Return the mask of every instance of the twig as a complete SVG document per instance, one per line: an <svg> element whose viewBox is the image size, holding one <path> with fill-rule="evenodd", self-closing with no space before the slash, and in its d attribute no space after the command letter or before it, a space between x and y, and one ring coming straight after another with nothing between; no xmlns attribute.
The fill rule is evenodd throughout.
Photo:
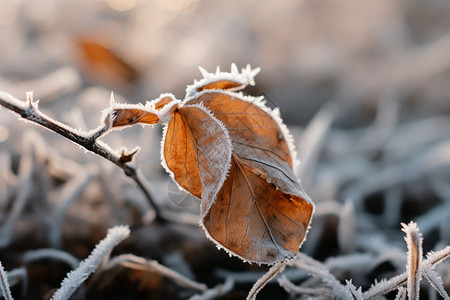
<svg viewBox="0 0 450 300"><path fill-rule="evenodd" d="M351 278L350 280L346 280L346 288L349 290L351 294L353 299L358 300L363 300L362 289L360 286L357 290L356 288L353 284Z"/></svg>
<svg viewBox="0 0 450 300"><path fill-rule="evenodd" d="M231 291L234 286L234 280L230 277L228 277L224 283L218 285L211 289L209 289L200 294L195 295L189 298L189 300L207 300L216 299L225 294Z"/></svg>
<svg viewBox="0 0 450 300"><path fill-rule="evenodd" d="M396 289L407 284L408 298L411 299L418 298L419 284L422 277L425 277L437 291L446 297L446 293L442 293L443 289L440 279L434 272L430 272L435 266L450 256L450 246L435 252L429 252L426 259L422 261L422 237L419 231L416 223L412 222L407 225L402 224L404 228L402 230L407 233L407 237L405 239L408 244L408 260L407 271L394 277L387 281L385 280L374 285L370 289L363 293L363 299L372 299ZM398 297L403 298L402 294L404 290L399 290Z"/></svg>
<svg viewBox="0 0 450 300"><path fill-rule="evenodd" d="M0 91L0 105L18 114L25 119L38 124L52 131L57 133L75 143L96 154L105 158L120 167L126 175L133 179L141 190L155 211L155 222L163 223L167 221L148 191L145 187L136 169L128 165L122 160L122 156L116 155L106 144L96 140L109 129L103 124L96 129L88 133L76 130L66 125L54 120L41 112L38 108L38 102L33 100L32 93L27 93L27 101L25 102L18 100L8 93Z"/></svg>
<svg viewBox="0 0 450 300"><path fill-rule="evenodd" d="M246 298L248 300L252 300L256 299L256 295L261 291L263 287L277 275L285 269L287 263L286 261L282 261L272 266L265 275L260 278L253 286Z"/></svg>
<svg viewBox="0 0 450 300"><path fill-rule="evenodd" d="M390 279L386 281L386 280L381 281L372 286L370 289L363 293L363 299L375 299L379 296L383 295L404 285L407 283L407 277L408 277L406 272L402 273L402 274L395 276Z"/></svg>
<svg viewBox="0 0 450 300"><path fill-rule="evenodd" d="M278 282L283 289L290 294L299 295L320 296L326 296L330 298L334 297L333 296L331 289L325 287L313 288L297 286L290 281L285 275L282 275L278 280Z"/></svg>
<svg viewBox="0 0 450 300"><path fill-rule="evenodd" d="M109 229L106 237L100 242L86 259L82 261L77 269L68 273L66 278L62 281L61 286L53 295L52 299L56 300L61 299L68 299L96 268L106 258L107 258L114 247L123 240L129 236L130 232L129 228L125 226L116 226L116 227Z"/></svg>
<svg viewBox="0 0 450 300"><path fill-rule="evenodd" d="M204 284L196 282L166 267L153 260L147 260L141 257L136 256L131 254L122 254L112 259L108 262L102 267L103 271L110 269L117 265L119 265L133 269L147 271L151 271L156 272L161 275L165 277L169 278L181 286L203 292L207 290L207 286Z"/></svg>
<svg viewBox="0 0 450 300"><path fill-rule="evenodd" d="M7 300L12 300L13 298L11 294L11 293L7 276L5 271L4 270L2 263L0 261L0 289L3 295L3 297Z"/></svg>
<svg viewBox="0 0 450 300"><path fill-rule="evenodd" d="M323 283L331 288L336 299L352 299L351 292L337 280L335 276L330 273L326 266L303 253L299 253L296 260L295 258L287 263L290 265L302 269L308 272L311 276L317 277L321 279Z"/></svg>
<svg viewBox="0 0 450 300"><path fill-rule="evenodd" d="M71 268L75 269L79 264L79 260L69 253L65 251L49 248L44 248L40 249L27 251L23 257L23 261L26 265L37 260L44 259L49 259L58 260L68 264Z"/></svg>
<svg viewBox="0 0 450 300"><path fill-rule="evenodd" d="M23 266L22 267L11 270L7 272L8 280L10 286L14 286L15 285L19 282L21 281L21 297L25 299L26 292L28 288L28 275L27 268Z"/></svg>
<svg viewBox="0 0 450 300"><path fill-rule="evenodd" d="M404 287L399 287L398 290L395 300L406 300L407 291L406 290Z"/></svg>

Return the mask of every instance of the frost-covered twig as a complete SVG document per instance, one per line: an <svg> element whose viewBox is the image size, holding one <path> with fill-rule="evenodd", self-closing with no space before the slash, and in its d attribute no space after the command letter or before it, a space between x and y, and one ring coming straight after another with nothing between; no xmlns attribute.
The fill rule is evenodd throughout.
<svg viewBox="0 0 450 300"><path fill-rule="evenodd" d="M388 280L383 280L373 285L370 289L363 293L363 298L366 299L374 299L379 296L385 294L402 286L406 284L407 280L407 273L405 272L401 274L396 276L395 276Z"/></svg>
<svg viewBox="0 0 450 300"><path fill-rule="evenodd" d="M265 275L260 278L253 286L246 298L248 300L252 300L256 299L257 294L263 289L263 287L277 275L285 269L287 263L286 261L282 261L272 266Z"/></svg>
<svg viewBox="0 0 450 300"><path fill-rule="evenodd" d="M432 269L438 264L450 256L450 246L447 247L439 251L428 253L426 259L422 261L422 237L416 223L410 222L408 225L402 224L403 228L402 230L407 233L407 237L405 239L408 244L408 256L407 271L388 280L384 280L376 284L363 294L363 299L372 299L380 295L385 294L402 286L407 285L408 297L410 299L419 299L420 280L425 277L430 283L444 298L448 297L439 278ZM399 289L398 297L402 298L400 290Z"/></svg>
<svg viewBox="0 0 450 300"><path fill-rule="evenodd" d="M346 280L346 286L347 288L350 292L353 298L353 299L358 300L363 300L362 289L361 287L358 289L353 285L352 280Z"/></svg>
<svg viewBox="0 0 450 300"><path fill-rule="evenodd" d="M406 300L407 290L403 287L399 287L398 290L395 300Z"/></svg>
<svg viewBox="0 0 450 300"><path fill-rule="evenodd" d="M333 295L330 289L322 287L318 288L313 288L297 286L294 284L283 274L278 280L279 285L284 288L288 293L296 295L300 295L321 296L326 296L331 298Z"/></svg>
<svg viewBox="0 0 450 300"><path fill-rule="evenodd" d="M44 248L42 249L32 250L25 253L23 260L24 264L28 264L37 260L44 259L56 259L60 261L64 262L70 266L70 267L75 268L79 265L79 260L69 253L61 250L48 248Z"/></svg>
<svg viewBox="0 0 450 300"><path fill-rule="evenodd" d="M322 282L331 288L336 299L351 299L352 297L350 291L337 280L328 270L324 265L303 253L299 253L296 259L289 261L288 264L290 265L306 271L311 275L320 278Z"/></svg>
<svg viewBox="0 0 450 300"><path fill-rule="evenodd" d="M450 298L444 288L444 285L440 276L433 270L427 265L426 265L422 267L422 274L424 277L431 285L445 300L449 300Z"/></svg>
<svg viewBox="0 0 450 300"><path fill-rule="evenodd" d="M156 272L161 275L165 277L169 278L181 286L192 289L202 292L206 290L207 286L204 284L196 282L166 267L160 264L156 261L150 261L140 257L130 254L124 254L116 257L112 259L102 267L103 271L113 268L115 266L119 265L130 268L139 270Z"/></svg>
<svg viewBox="0 0 450 300"><path fill-rule="evenodd" d="M0 105L18 114L25 119L38 124L52 131L57 133L73 142L98 155L112 162L124 170L126 175L133 179L145 195L147 199L155 211L156 215L156 221L162 222L166 220L161 213L148 190L146 188L136 169L126 164L131 156L126 154L117 155L103 143L97 139L109 129L105 124L100 125L97 129L87 133L76 130L49 117L41 112L38 108L38 101L33 101L32 93L27 93L27 101L20 101L8 93L0 91Z"/></svg>
<svg viewBox="0 0 450 300"><path fill-rule="evenodd" d="M63 299L68 299L76 290L95 270L104 259L107 258L114 247L123 240L129 236L130 232L129 228L126 226L117 226L108 230L107 236L100 242L86 259L82 261L77 269L68 273L66 278L62 281L61 286L53 295L52 299L56 300Z"/></svg>
<svg viewBox="0 0 450 300"><path fill-rule="evenodd" d="M230 277L226 279L225 283L221 284L218 285L211 289L209 289L205 291L201 294L195 295L189 298L189 300L210 300L215 299L231 291L234 286L234 280Z"/></svg>
<svg viewBox="0 0 450 300"><path fill-rule="evenodd" d="M26 267L22 266L22 267L11 270L7 272L8 279L10 286L14 286L15 285L19 282L21 282L21 294L22 296L26 295L26 292L28 288L28 272Z"/></svg>
<svg viewBox="0 0 450 300"><path fill-rule="evenodd" d="M7 300L12 300L13 298L11 294L10 288L7 276L5 271L4 270L2 263L0 261L0 286L3 297Z"/></svg>

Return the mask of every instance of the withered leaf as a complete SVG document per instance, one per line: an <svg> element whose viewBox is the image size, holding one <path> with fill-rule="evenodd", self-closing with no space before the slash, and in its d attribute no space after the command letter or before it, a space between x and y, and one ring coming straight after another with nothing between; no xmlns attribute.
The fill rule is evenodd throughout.
<svg viewBox="0 0 450 300"><path fill-rule="evenodd" d="M226 179L215 199L201 197L202 201L213 202L212 205L202 205L210 210L202 210L203 225L210 237L224 247L247 261L272 264L295 256L306 234L313 211L313 204L296 179L292 169L292 160L288 143L285 138L285 133L277 116L272 114L263 104L254 98L246 98L224 91L205 91L196 98L188 101L189 105L201 103L226 127L233 147L230 170Z"/></svg>
<svg viewBox="0 0 450 300"><path fill-rule="evenodd" d="M105 119L105 124L111 128L125 126L129 126L138 123L147 124L151 125L152 124L158 124L159 120L158 116L154 113L147 111L143 109L133 108L114 108L112 112Z"/></svg>
<svg viewBox="0 0 450 300"><path fill-rule="evenodd" d="M199 92L203 90L212 89L222 89L224 90L237 88L243 85L239 82L237 82L229 80L222 80L220 81L214 82L197 88L198 93Z"/></svg>
<svg viewBox="0 0 450 300"><path fill-rule="evenodd" d="M136 82L140 75L138 71L117 54L110 49L103 46L96 41L87 39L78 39L77 41L78 48L82 55L84 64L87 71L97 79L109 84L121 84L126 82L131 83Z"/></svg>
<svg viewBox="0 0 450 300"><path fill-rule="evenodd" d="M201 105L187 105L175 109L172 114L172 120L166 125L163 140L163 144L162 159L165 164L167 170L178 184L183 188L198 198L207 199L214 199L217 193L224 181L230 164L231 152L231 146L227 132L220 122L215 118ZM201 206L204 211L208 210L213 202L202 201Z"/></svg>

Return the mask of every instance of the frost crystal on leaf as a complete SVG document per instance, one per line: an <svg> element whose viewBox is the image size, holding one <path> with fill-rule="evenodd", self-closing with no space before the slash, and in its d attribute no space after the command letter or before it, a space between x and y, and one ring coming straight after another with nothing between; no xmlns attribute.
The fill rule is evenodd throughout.
<svg viewBox="0 0 450 300"><path fill-rule="evenodd" d="M220 81L225 83L228 90L234 91L242 89L246 86L255 84L254 77L260 72L260 68L252 69L250 65L248 65L239 72L237 66L233 63L231 66L231 73L225 72L221 72L219 66L215 73L210 73L201 67L199 67L201 73L204 78L199 81L194 81L194 84L187 86L186 91L186 97L193 96L204 88L201 87L207 86ZM216 87L211 88L218 88L223 89L223 86Z"/></svg>

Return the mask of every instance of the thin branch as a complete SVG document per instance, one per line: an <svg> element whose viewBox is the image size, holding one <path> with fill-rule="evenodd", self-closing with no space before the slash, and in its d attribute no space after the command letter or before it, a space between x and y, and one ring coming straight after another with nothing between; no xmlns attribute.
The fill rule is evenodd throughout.
<svg viewBox="0 0 450 300"><path fill-rule="evenodd" d="M332 299L333 295L333 294L330 288L326 287L311 288L307 287L297 286L284 275L282 275L278 280L279 285L287 292L290 294L297 295L321 296L326 296Z"/></svg>
<svg viewBox="0 0 450 300"><path fill-rule="evenodd" d="M216 299L222 296L231 291L234 286L234 280L230 277L226 279L226 280L223 284L219 284L213 288L207 290L200 294L195 295L189 298L189 300L209 300Z"/></svg>
<svg viewBox="0 0 450 300"><path fill-rule="evenodd" d="M294 267L304 270L313 276L321 279L323 283L331 288L336 299L351 299L352 297L350 291L337 280L335 276L331 274L326 266L312 258L303 253L299 253L296 259L289 261L288 264Z"/></svg>
<svg viewBox="0 0 450 300"><path fill-rule="evenodd" d="M141 257L130 254L122 254L110 260L102 266L102 270L105 271L110 269L118 265L129 268L137 270L150 271L156 272L161 275L172 280L181 286L203 292L207 290L207 286L204 284L196 282L160 264L156 261L152 260L147 260Z"/></svg>
<svg viewBox="0 0 450 300"><path fill-rule="evenodd" d="M68 273L66 277L62 282L60 288L53 294L52 299L56 300L63 299L68 299L99 265L106 258L107 258L114 247L123 240L129 236L130 232L129 228L126 226L117 226L108 230L107 236L103 240L99 242L95 248L87 258L81 262L77 269Z"/></svg>
<svg viewBox="0 0 450 300"><path fill-rule="evenodd" d="M406 285L408 277L407 273L405 272L401 274L396 276L395 276L388 280L384 280L373 285L370 289L363 293L363 299L374 299L379 296L383 295L402 286Z"/></svg>
<svg viewBox="0 0 450 300"><path fill-rule="evenodd" d="M444 288L444 285L441 278L437 273L433 271L431 267L427 265L423 266L422 267L422 274L423 276L430 284L440 295L440 296L446 300L449 300L450 298Z"/></svg>
<svg viewBox="0 0 450 300"><path fill-rule="evenodd" d="M67 264L74 269L79 265L79 260L69 253L65 251L49 248L41 248L43 249L32 250L25 253L23 257L23 263L27 264L31 263L37 260L46 259L58 260Z"/></svg>
<svg viewBox="0 0 450 300"><path fill-rule="evenodd" d="M256 299L256 295L261 291L263 287L277 275L285 269L287 263L286 261L282 261L272 266L265 275L260 278L253 286L246 298L248 300L252 300Z"/></svg>
<svg viewBox="0 0 450 300"><path fill-rule="evenodd" d="M11 294L9 283L6 273L4 270L3 266L0 261L0 290L2 293L3 297L7 300L12 300L13 298Z"/></svg>
<svg viewBox="0 0 450 300"><path fill-rule="evenodd" d="M353 298L353 299L358 300L363 300L362 289L360 286L358 289L353 285L351 278L350 280L346 280L346 286L347 288L351 294Z"/></svg>
<svg viewBox="0 0 450 300"><path fill-rule="evenodd" d="M399 287L398 290L395 300L406 300L407 290L403 287Z"/></svg>
<svg viewBox="0 0 450 300"><path fill-rule="evenodd" d="M155 221L161 223L168 221L162 214L158 206L145 186L136 169L123 162L122 157L116 154L103 143L96 140L101 136L109 129L104 123L96 129L88 133L76 130L66 125L56 121L39 111L38 106L38 102L33 101L31 93L27 93L27 102L20 101L7 92L0 91L0 105L20 115L22 118L38 124L52 131L57 133L73 142L98 155L110 161L120 167L126 175L133 179L141 190L155 211Z"/></svg>

